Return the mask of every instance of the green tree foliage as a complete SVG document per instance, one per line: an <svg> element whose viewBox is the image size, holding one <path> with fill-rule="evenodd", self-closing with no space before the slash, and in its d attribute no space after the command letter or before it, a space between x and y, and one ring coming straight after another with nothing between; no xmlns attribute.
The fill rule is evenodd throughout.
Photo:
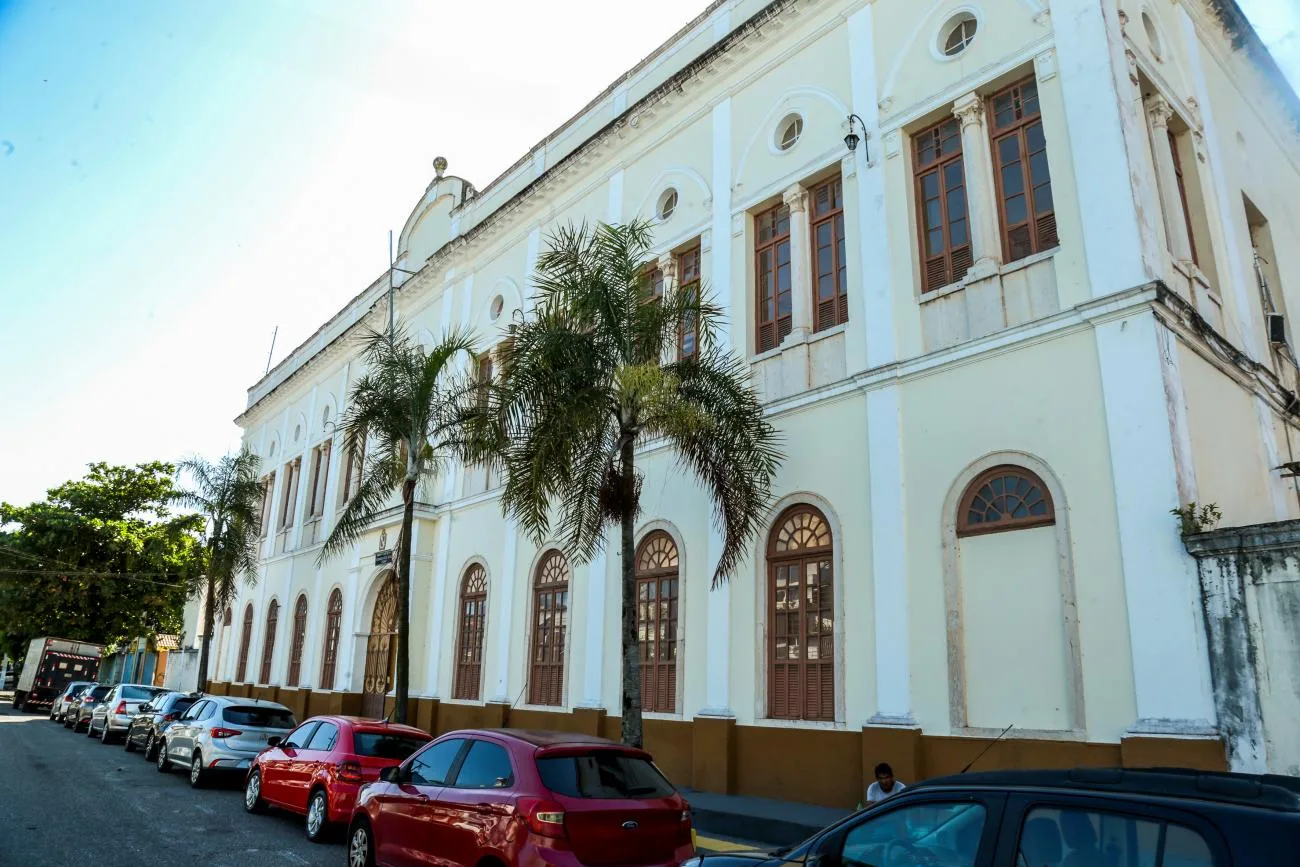
<svg viewBox="0 0 1300 867"><path fill-rule="evenodd" d="M621 567L622 740L637 747L643 743L636 613L634 522L639 511L642 477L636 466L636 447L652 441L665 442L686 472L698 479L711 499L724 542L712 576L715 584L729 576L768 512L772 479L781 462L776 436L750 386L746 366L716 343L716 323L723 313L696 284L655 294L647 274L650 240L648 223L568 227L554 235L537 263L537 308L509 328L502 364L504 375L480 421L479 458L502 463L507 472L502 507L539 544L550 535L553 512L568 553L581 562L605 545L607 527L619 527ZM684 329L695 331L695 352L678 357Z"/></svg>
<svg viewBox="0 0 1300 867"><path fill-rule="evenodd" d="M173 514L168 506L175 493L171 465L154 461L131 467L92 463L86 476L49 490L46 499L23 507L0 502L0 649L19 659L31 638L47 635L107 644L127 641L144 634L180 632L186 595L202 564L197 534L203 524L197 516Z"/></svg>
<svg viewBox="0 0 1300 867"><path fill-rule="evenodd" d="M401 496L402 522L396 546L397 608L397 645L394 682L394 720L407 721L409 681L411 540L418 483L436 475L448 455L464 453L463 402L472 391L468 379L453 370L458 357L470 358L474 341L468 334L453 332L427 351L403 329L397 327L392 334L372 332L363 340L362 364L367 372L354 384L340 425L349 451L366 455L359 489L348 502L321 550L318 563L345 551L369 529L377 515L388 507L395 494Z"/></svg>

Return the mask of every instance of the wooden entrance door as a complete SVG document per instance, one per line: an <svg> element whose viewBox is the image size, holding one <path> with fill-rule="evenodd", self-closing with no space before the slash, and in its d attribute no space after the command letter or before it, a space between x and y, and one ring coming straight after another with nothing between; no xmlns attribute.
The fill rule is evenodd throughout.
<svg viewBox="0 0 1300 867"><path fill-rule="evenodd" d="M383 718L385 698L393 686L397 629L397 584L394 574L390 572L379 592L375 606L367 646L366 665L363 686L362 715L374 718Z"/></svg>

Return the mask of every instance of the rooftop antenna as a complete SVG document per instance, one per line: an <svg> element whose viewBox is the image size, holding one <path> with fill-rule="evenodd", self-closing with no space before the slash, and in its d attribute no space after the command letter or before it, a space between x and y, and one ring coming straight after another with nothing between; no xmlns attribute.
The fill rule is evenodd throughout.
<svg viewBox="0 0 1300 867"><path fill-rule="evenodd" d="M273 331L273 335L266 365L266 369L264 375L269 374L272 359L277 335L278 335L278 324Z"/></svg>
<svg viewBox="0 0 1300 867"><path fill-rule="evenodd" d="M396 267L393 249L393 234L390 228L388 235L389 256L388 283L388 309L389 319L388 332L391 347L394 340L395 332L395 313L394 298L395 288L393 278L394 272L401 273L408 276L415 276L416 272ZM441 180L447 167L447 161L444 157L438 156L432 161L435 172L434 184Z"/></svg>
<svg viewBox="0 0 1300 867"><path fill-rule="evenodd" d="M1014 723L1009 725L995 738L973 759L959 772L964 775L981 758L995 745L1001 740L1004 735L1014 727Z"/></svg>

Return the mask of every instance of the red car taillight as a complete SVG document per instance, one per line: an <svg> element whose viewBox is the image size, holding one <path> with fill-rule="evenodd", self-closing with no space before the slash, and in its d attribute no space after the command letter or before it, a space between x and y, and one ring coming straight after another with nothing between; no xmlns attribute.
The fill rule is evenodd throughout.
<svg viewBox="0 0 1300 867"><path fill-rule="evenodd" d="M168 713L163 716L163 721L173 721L178 718L178 714L174 713Z"/></svg>
<svg viewBox="0 0 1300 867"><path fill-rule="evenodd" d="M530 831L541 836L552 838L562 839L566 837L566 830L564 824L565 814L561 806L551 801L532 798L522 798L517 805L526 817Z"/></svg>
<svg viewBox="0 0 1300 867"><path fill-rule="evenodd" d="M213 729L211 732L211 736L216 739L222 739L236 736L242 734L242 731L219 727Z"/></svg>
<svg viewBox="0 0 1300 867"><path fill-rule="evenodd" d="M363 782L362 766L357 762L346 761L339 764L336 768L336 778L342 782L355 783Z"/></svg>
<svg viewBox="0 0 1300 867"><path fill-rule="evenodd" d="M679 844L688 844L692 842L692 832L693 824L690 810L687 808L682 811L678 828L678 833L677 838Z"/></svg>
<svg viewBox="0 0 1300 867"><path fill-rule="evenodd" d="M114 712L117 715L123 715L127 713L127 705L125 701L120 701Z"/></svg>

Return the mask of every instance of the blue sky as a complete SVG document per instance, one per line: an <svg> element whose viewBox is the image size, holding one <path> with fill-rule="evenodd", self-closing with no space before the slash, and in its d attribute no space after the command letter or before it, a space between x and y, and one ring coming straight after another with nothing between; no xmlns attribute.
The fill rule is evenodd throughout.
<svg viewBox="0 0 1300 867"><path fill-rule="evenodd" d="M454 172L482 186L707 5L705 0L658 0L649 7L598 0L450 4L428 0L125 0L121 2L0 0L0 500L26 503L98 459L123 462L219 454L239 442L232 420L244 407L245 391L264 371L273 328L279 326L276 361L384 270L388 229L398 230L431 177L431 159L443 153ZM1239 0L1295 83L1300 81L1300 1Z"/></svg>

